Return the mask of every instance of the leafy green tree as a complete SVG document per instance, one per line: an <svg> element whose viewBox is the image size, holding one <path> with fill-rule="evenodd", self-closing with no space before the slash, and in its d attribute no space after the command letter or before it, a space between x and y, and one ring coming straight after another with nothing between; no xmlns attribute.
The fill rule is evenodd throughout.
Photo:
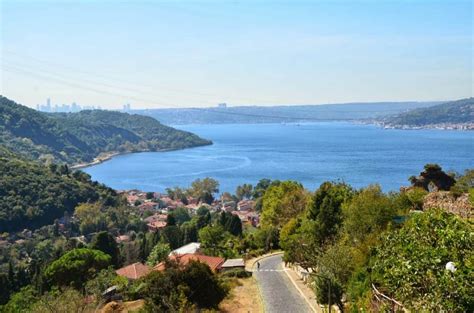
<svg viewBox="0 0 474 313"><path fill-rule="evenodd" d="M153 271L144 278L141 294L146 299L146 310L152 312L184 312L188 311L192 308L199 309L216 309L227 294L228 290L211 271L207 265L197 262L191 262L183 268L179 268L175 265L171 264L162 272Z"/></svg>
<svg viewBox="0 0 474 313"><path fill-rule="evenodd" d="M182 224L180 228L183 237L182 244L184 245L193 242L197 242L198 240L198 230L195 221L190 221Z"/></svg>
<svg viewBox="0 0 474 313"><path fill-rule="evenodd" d="M166 226L161 232L162 240L164 243L168 243L171 249L176 249L181 246L181 240L182 236L181 231L179 227L175 225L171 226Z"/></svg>
<svg viewBox="0 0 474 313"><path fill-rule="evenodd" d="M39 295L37 291L34 287L30 285L23 288L18 292L12 295L10 299L6 305L0 308L2 312L9 313L23 312L27 312L31 311L32 306L37 300Z"/></svg>
<svg viewBox="0 0 474 313"><path fill-rule="evenodd" d="M147 264L150 266L154 266L163 261L166 259L171 251L169 244L162 243L158 243L152 250L150 254L147 259Z"/></svg>
<svg viewBox="0 0 474 313"><path fill-rule="evenodd" d="M352 196L352 189L347 185L343 183L324 182L312 196L308 204L307 214L308 218L315 221L315 235L319 244L322 244L335 236L342 222L342 204Z"/></svg>
<svg viewBox="0 0 474 313"><path fill-rule="evenodd" d="M235 215L224 211L220 213L219 222L219 224L223 227L225 231L227 231L233 235L236 236L241 236L242 234L242 223L239 217Z"/></svg>
<svg viewBox="0 0 474 313"><path fill-rule="evenodd" d="M308 195L302 185L293 181L284 181L277 185L269 187L263 198L263 205L261 219L262 226L274 226L280 228L290 219L302 213L305 209L308 198Z"/></svg>
<svg viewBox="0 0 474 313"><path fill-rule="evenodd" d="M223 227L219 225L214 226L206 226L199 231L199 239L201 244L201 248L207 253L211 255L217 255L224 250L223 244L224 244L227 237L226 233Z"/></svg>
<svg viewBox="0 0 474 313"><path fill-rule="evenodd" d="M214 198L213 195L219 192L219 183L214 179L208 177L203 179L198 179L192 182L190 190L191 195L196 198L205 203L211 204Z"/></svg>
<svg viewBox="0 0 474 313"><path fill-rule="evenodd" d="M111 257L101 251L97 250L82 248L84 249L75 249L68 252L52 263L44 270L44 277L50 286L56 285L59 286L71 286L79 290L81 290L84 286L85 282L94 277L98 271L109 266L111 262Z"/></svg>
<svg viewBox="0 0 474 313"><path fill-rule="evenodd" d="M180 225L183 224L183 223L191 220L191 217L187 209L182 207L178 207L172 212L167 216L171 216L170 215L174 217L176 224Z"/></svg>
<svg viewBox="0 0 474 313"><path fill-rule="evenodd" d="M392 221L396 214L396 212L389 197L386 196L378 185L372 185L360 191L348 202L343 205L344 223L345 230L350 238L356 242L362 242L370 234L376 234L383 230L388 223Z"/></svg>
<svg viewBox="0 0 474 313"><path fill-rule="evenodd" d="M114 237L106 231L103 231L98 233L94 236L90 245L91 249L99 250L111 256L111 261L115 266L119 266L120 260L120 251Z"/></svg>
<svg viewBox="0 0 474 313"><path fill-rule="evenodd" d="M79 205L75 209L74 214L80 222L80 227L81 233L86 234L99 231L106 229L105 218L101 211L101 207L99 203L90 204L88 203L84 203Z"/></svg>

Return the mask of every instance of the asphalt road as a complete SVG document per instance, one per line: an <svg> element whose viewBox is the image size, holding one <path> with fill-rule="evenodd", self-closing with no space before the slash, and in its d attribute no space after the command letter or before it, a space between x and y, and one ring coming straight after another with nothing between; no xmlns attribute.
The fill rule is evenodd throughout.
<svg viewBox="0 0 474 313"><path fill-rule="evenodd" d="M272 313L298 313L313 312L302 296L292 283L282 267L282 254L263 258L260 262L260 269L258 270L255 264L254 273L260 288L264 302L265 312Z"/></svg>

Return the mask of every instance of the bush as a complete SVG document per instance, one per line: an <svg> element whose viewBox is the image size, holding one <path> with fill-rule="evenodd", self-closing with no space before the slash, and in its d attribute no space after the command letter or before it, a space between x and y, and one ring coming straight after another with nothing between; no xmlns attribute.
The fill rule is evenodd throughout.
<svg viewBox="0 0 474 313"><path fill-rule="evenodd" d="M251 277L253 273L249 272L248 272L244 269L231 269L233 270L226 271L221 274L222 277L229 277L240 278L244 278Z"/></svg>

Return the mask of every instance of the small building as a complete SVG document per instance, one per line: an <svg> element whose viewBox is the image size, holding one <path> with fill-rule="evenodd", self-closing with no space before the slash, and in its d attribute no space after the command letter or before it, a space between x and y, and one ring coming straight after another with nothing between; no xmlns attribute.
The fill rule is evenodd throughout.
<svg viewBox="0 0 474 313"><path fill-rule="evenodd" d="M177 256L178 255L191 254L195 254L199 252L200 250L200 245L202 244L195 242L193 242L174 250L169 253L169 256L173 256L173 255Z"/></svg>
<svg viewBox="0 0 474 313"><path fill-rule="evenodd" d="M239 259L229 259L224 262L221 267L221 269L223 272L235 269L240 269L245 270L245 263L243 259L241 258L237 258Z"/></svg>
<svg viewBox="0 0 474 313"><path fill-rule="evenodd" d="M149 232L155 232L164 228L167 226L167 222L166 221L162 221L158 220L159 221L154 221L147 224Z"/></svg>
<svg viewBox="0 0 474 313"><path fill-rule="evenodd" d="M117 243L128 242L130 241L130 236L126 235L120 235L115 238L115 240Z"/></svg>
<svg viewBox="0 0 474 313"><path fill-rule="evenodd" d="M253 210L255 205L255 201L251 200L240 200L237 205L237 209L240 211L248 211Z"/></svg>
<svg viewBox="0 0 474 313"><path fill-rule="evenodd" d="M135 280L145 276L151 271L151 268L143 263L137 262L121 268L117 270L116 271L117 275L124 277L125 277L130 280Z"/></svg>

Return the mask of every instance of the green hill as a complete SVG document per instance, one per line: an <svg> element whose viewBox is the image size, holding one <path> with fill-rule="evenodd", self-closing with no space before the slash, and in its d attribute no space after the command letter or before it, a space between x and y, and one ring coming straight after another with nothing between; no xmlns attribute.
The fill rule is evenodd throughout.
<svg viewBox="0 0 474 313"><path fill-rule="evenodd" d="M80 203L100 201L104 206L116 205L118 200L115 191L96 182L92 182L89 175L81 171L69 172L66 165L58 166L54 164L47 166L31 161L8 157L0 157L0 232L19 230L25 228L34 228L53 223L54 219L62 217L65 211L72 213L75 207Z"/></svg>
<svg viewBox="0 0 474 313"><path fill-rule="evenodd" d="M398 127L402 126L415 127L422 127L430 125L453 124L465 124L474 123L474 98L470 98L439 104L431 107L415 109L410 111L393 116L388 117L382 120L385 126L389 126Z"/></svg>
<svg viewBox="0 0 474 313"><path fill-rule="evenodd" d="M151 117L108 111L97 110L63 114L50 114L42 113L18 104L0 95L0 144L15 153L34 160L49 160L71 164L91 161L101 153L112 152L157 151L171 149L179 149L210 144L211 142L188 132L182 131L163 125Z"/></svg>

